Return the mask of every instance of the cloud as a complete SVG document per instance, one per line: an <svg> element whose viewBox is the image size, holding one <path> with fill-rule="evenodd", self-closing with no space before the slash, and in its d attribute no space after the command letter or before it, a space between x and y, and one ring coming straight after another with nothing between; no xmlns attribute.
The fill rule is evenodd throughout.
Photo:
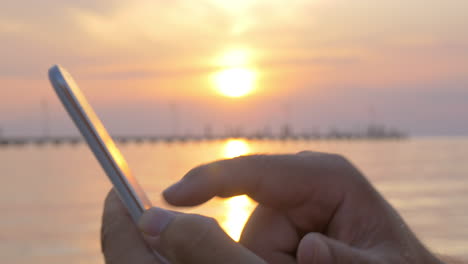
<svg viewBox="0 0 468 264"><path fill-rule="evenodd" d="M210 59L230 45L244 45L267 58L259 58L261 65L303 65L356 63L377 58L382 61L389 58L408 59L420 54L416 59L429 55L454 52L451 47L456 46L458 52L466 54L468 38L457 33L468 30L468 24L461 10L466 4L453 0L442 2L436 0L424 1L425 9L416 8L423 2L386 1L377 3L367 0L345 2L333 1L290 1L285 9L283 1L238 1L227 4L223 1L207 0L194 2L186 1L136 1L123 0L101 1L70 1L47 0L30 2L27 7L23 2L6 1L0 12L0 39L3 45L0 54L5 59L0 65L3 76L34 76L34 72L55 60L76 68L86 69L89 62L98 67L129 67L129 72L137 65L151 65L157 68L200 68L209 67Z"/></svg>

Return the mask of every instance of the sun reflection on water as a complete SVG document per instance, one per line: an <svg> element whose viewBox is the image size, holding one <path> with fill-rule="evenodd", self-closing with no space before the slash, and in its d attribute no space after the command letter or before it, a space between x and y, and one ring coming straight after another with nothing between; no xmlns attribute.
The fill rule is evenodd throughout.
<svg viewBox="0 0 468 264"><path fill-rule="evenodd" d="M233 240L238 241L241 235L243 228L249 217L251 213L254 208L255 204L249 197L245 195L241 195L230 198L224 201L225 211L226 209L225 218L221 223L221 225L231 237Z"/></svg>
<svg viewBox="0 0 468 264"><path fill-rule="evenodd" d="M221 221L221 225L228 234L236 241L238 241L242 232L243 228L255 206L255 202L245 195L240 195L224 200L223 204L225 211L224 219ZM243 155L249 154L251 151L249 144L246 140L238 139L231 139L226 142L223 151L223 156L226 158L232 158Z"/></svg>
<svg viewBox="0 0 468 264"><path fill-rule="evenodd" d="M226 158L232 158L248 154L250 153L250 147L247 141L240 139L229 139L224 146L223 157Z"/></svg>

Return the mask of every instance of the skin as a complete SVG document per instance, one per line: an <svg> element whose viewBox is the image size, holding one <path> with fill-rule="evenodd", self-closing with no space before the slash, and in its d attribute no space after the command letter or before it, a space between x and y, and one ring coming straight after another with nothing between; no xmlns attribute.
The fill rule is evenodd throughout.
<svg viewBox="0 0 468 264"><path fill-rule="evenodd" d="M167 202L176 206L196 206L216 196L225 197L246 194L259 203L246 225L239 243L232 241L212 218L196 215L179 213L156 208L149 209L141 218L138 228L134 225L116 195L111 191L105 203L102 227L102 249L107 263L117 264L132 263L164 263L155 259L151 249L157 250L171 263L271 263L328 264L337 263L384 264L388 263L417 264L438 264L443 262L428 251L414 235L399 215L352 164L339 155L311 152L302 152L295 155L256 155L218 161L194 168L180 181L166 190L163 195Z"/></svg>

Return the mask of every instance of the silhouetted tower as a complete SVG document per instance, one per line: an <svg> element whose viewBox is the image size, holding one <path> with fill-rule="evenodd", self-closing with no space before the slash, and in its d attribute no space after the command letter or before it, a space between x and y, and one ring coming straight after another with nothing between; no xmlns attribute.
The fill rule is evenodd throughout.
<svg viewBox="0 0 468 264"><path fill-rule="evenodd" d="M368 120L369 122L368 127L372 127L376 125L376 111L374 106L372 105L370 105L368 109L368 116L369 120Z"/></svg>
<svg viewBox="0 0 468 264"><path fill-rule="evenodd" d="M284 120L282 127L281 125L280 136L283 137L288 137L292 136L293 132L292 126L291 111L291 107L289 103L285 103L283 106L283 110Z"/></svg>
<svg viewBox="0 0 468 264"><path fill-rule="evenodd" d="M179 124L180 120L179 111L178 105L175 103L171 103L170 106L171 117L172 127L172 136L178 136L179 132Z"/></svg>
<svg viewBox="0 0 468 264"><path fill-rule="evenodd" d="M208 139L212 138L213 136L213 130L211 125L210 124L206 124L204 127L204 131L203 136Z"/></svg>
<svg viewBox="0 0 468 264"><path fill-rule="evenodd" d="M49 109L48 103L44 98L41 102L42 120L43 118L42 136L45 138L49 138L50 136L50 124Z"/></svg>
<svg viewBox="0 0 468 264"><path fill-rule="evenodd" d="M272 135L272 130L270 126L269 125L265 125L264 129L263 130L263 135L266 137L271 137Z"/></svg>

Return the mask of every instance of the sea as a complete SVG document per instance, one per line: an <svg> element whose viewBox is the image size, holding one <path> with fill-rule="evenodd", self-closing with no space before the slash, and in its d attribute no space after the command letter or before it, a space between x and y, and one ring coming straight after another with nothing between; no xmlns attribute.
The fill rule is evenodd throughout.
<svg viewBox="0 0 468 264"><path fill-rule="evenodd" d="M148 194L154 205L168 207L161 197L161 191L176 181L194 166L214 160L255 153L295 153L305 150L339 153L344 155L358 167L399 212L416 234L432 252L468 259L468 137L421 137L397 140L293 140L289 141L271 140L250 141L239 139L203 141L140 143L128 143L119 145L134 174ZM0 254L0 263L34 264L77 263L103 263L99 240L100 224L104 199L111 186L105 174L85 144L65 145L30 145L0 148ZM256 204L245 195L226 199L216 198L205 204L194 208L183 208L184 212L198 213L214 217L233 239L238 239L244 225Z"/></svg>

